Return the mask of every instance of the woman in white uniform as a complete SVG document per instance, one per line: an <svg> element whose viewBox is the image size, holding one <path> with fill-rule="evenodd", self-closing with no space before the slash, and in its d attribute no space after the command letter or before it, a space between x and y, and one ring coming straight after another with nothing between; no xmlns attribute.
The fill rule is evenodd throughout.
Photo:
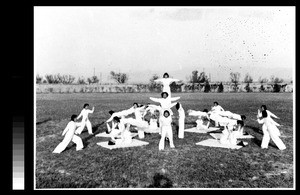
<svg viewBox="0 0 300 195"><path fill-rule="evenodd" d="M88 132L90 135L93 134L92 130L92 126L90 120L89 122L88 116L89 114L94 112L94 106L91 111L90 109L89 111L89 108L88 110L89 104L84 104L83 109L80 114L77 118L77 120L81 117L82 117L81 126L76 130L75 134L81 134L81 133L86 125L86 128L87 126Z"/></svg>
<svg viewBox="0 0 300 195"><path fill-rule="evenodd" d="M192 110L191 109L187 111L190 116L196 116L199 118L196 121L197 127L196 125L197 130L204 129L208 129L209 127L210 122L209 121L210 119L208 114L208 110L206 109L203 110L203 113L202 111L198 111Z"/></svg>
<svg viewBox="0 0 300 195"><path fill-rule="evenodd" d="M261 106L262 111L258 110L257 120L259 124L263 124L262 128L263 132L263 137L262 141L261 148L265 149L269 147L268 146L270 139L271 138L276 145L280 150L282 150L286 149L286 146L285 145L279 137L280 136L280 132L277 126L281 126L279 124L274 121L271 117L272 116L276 118L278 118L278 117L269 111L268 111L266 106L264 105Z"/></svg>
<svg viewBox="0 0 300 195"><path fill-rule="evenodd" d="M178 125L179 126L178 133L178 138L182 138L180 139L184 138L185 121L185 112L181 104L178 102L176 105L176 109L177 109L179 114Z"/></svg>
<svg viewBox="0 0 300 195"><path fill-rule="evenodd" d="M161 109L161 107L156 105L150 104L148 103L144 113L143 114L143 118L145 121L145 114L146 116L149 112L149 130L146 132L155 133L159 131L158 126L158 121L159 113Z"/></svg>
<svg viewBox="0 0 300 195"><path fill-rule="evenodd" d="M177 102L173 103L171 102L173 101L175 101L181 98L179 97L170 98L168 93L166 92L162 92L161 95L162 98L156 98L150 97L151 100L156 102L160 103L161 109L160 113L160 117L159 118L162 118L163 112L163 110L168 110L171 116L172 114L173 116L173 113L171 109L171 108L177 104ZM161 124L160 126L160 135L161 133ZM161 123L159 119L159 124Z"/></svg>
<svg viewBox="0 0 300 195"><path fill-rule="evenodd" d="M126 124L123 119L125 118L114 117L113 119L114 125L115 123L118 129L117 134L121 135L120 136L120 139L111 139L108 144L110 145L114 145L129 144L132 142L132 137L130 131L129 132L130 125L127 125L125 128L125 124Z"/></svg>
<svg viewBox="0 0 300 195"><path fill-rule="evenodd" d="M82 149L83 148L83 144L81 139L79 136L75 135L74 134L77 126L78 128L81 124L82 123L77 123L76 120L77 115L72 115L71 117L71 121L68 123L66 127L62 133L62 136L65 136L62 142L54 149L53 153L61 153L68 145L71 141L75 143L76 145L76 149L77 151Z"/></svg>
<svg viewBox="0 0 300 195"><path fill-rule="evenodd" d="M175 79L169 78L169 74L168 73L164 73L163 78L154 80L154 82L161 82L163 85L163 90L161 91L166 92L169 94L170 98L171 96L171 92L170 85L172 82L176 82L180 81L179 79Z"/></svg>
<svg viewBox="0 0 300 195"><path fill-rule="evenodd" d="M170 148L175 148L173 141L173 136L172 127L171 122L172 124L172 119L169 111L167 110L166 109L163 113L163 116L161 118L161 122L160 124L162 129L161 138L159 144L159 150L163 150L164 148L165 142L165 138L168 137L170 145Z"/></svg>
<svg viewBox="0 0 300 195"><path fill-rule="evenodd" d="M135 117L136 120L143 121L143 113L145 112L146 106L140 106L136 103L133 104L134 109L134 113ZM146 136L145 135L143 130L139 130L139 126L138 129L138 135L140 139L142 139Z"/></svg>
<svg viewBox="0 0 300 195"><path fill-rule="evenodd" d="M212 106L211 111L209 113L211 118L215 123L215 127L218 127L219 125L219 121L218 121L213 118L218 118L213 115L219 115L218 113L222 111L226 111L217 103L219 102L214 102L214 106Z"/></svg>
<svg viewBox="0 0 300 195"><path fill-rule="evenodd" d="M134 106L132 106L132 107L126 110L120 111L119 112L109 111L112 113L111 116L106 122L107 123L113 120L114 117L120 117L118 118L129 115L130 114L134 113L135 109L134 111Z"/></svg>

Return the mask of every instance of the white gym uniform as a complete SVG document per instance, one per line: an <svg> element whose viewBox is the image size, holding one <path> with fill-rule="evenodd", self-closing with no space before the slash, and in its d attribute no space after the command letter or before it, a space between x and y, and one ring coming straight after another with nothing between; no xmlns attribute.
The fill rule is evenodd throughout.
<svg viewBox="0 0 300 195"><path fill-rule="evenodd" d="M73 121L70 121L64 130L62 134L62 136L66 135L65 136L62 142L59 144L58 145L53 152L54 153L61 153L68 145L71 141L75 143L76 145L76 150L81 150L83 148L83 144L81 138L79 136L75 135L74 134L77 126L78 128L81 124L82 123L77 123Z"/></svg>
<svg viewBox="0 0 300 195"><path fill-rule="evenodd" d="M86 125L86 128L87 126L88 132L89 134L93 134L92 131L92 127L91 123L88 118L88 114L93 113L94 111L94 106L92 110L87 109L83 109L80 114L77 118L77 120L81 117L82 117L81 126L76 130L75 134L81 134L81 133Z"/></svg>

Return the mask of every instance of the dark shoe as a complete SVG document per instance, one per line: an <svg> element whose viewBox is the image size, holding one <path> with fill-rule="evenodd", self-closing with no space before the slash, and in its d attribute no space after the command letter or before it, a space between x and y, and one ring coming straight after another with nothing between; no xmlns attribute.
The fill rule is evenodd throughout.
<svg viewBox="0 0 300 195"><path fill-rule="evenodd" d="M108 145L115 145L115 142L114 142L110 140L108 143Z"/></svg>

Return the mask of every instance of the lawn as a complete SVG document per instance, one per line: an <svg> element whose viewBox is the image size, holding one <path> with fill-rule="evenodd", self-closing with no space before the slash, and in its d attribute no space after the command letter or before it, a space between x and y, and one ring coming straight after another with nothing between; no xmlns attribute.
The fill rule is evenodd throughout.
<svg viewBox="0 0 300 195"><path fill-rule="evenodd" d="M294 188L293 129L293 93L172 93L173 97L181 96L180 100L185 110L192 109L197 110L210 109L214 101L218 101L223 108L232 112L247 115L245 130L256 138L248 140L249 145L238 150L234 150L222 148L214 148L196 145L199 141L211 138L209 134L184 133L185 139L178 139L176 127L178 123L176 117L178 111L174 110L173 130L175 149L170 148L167 141L164 151L158 151L159 134L146 134L144 140L150 143L146 146L109 150L97 145L97 142L109 140L105 138L91 136L85 131L80 135L86 147L80 151L76 151L74 145L70 144L66 150L60 154L52 154L53 149L63 140L61 134L72 114L79 114L85 102L95 107L95 112L89 117L95 134L105 131L106 127L104 123L109 117L108 111L113 110L117 111L129 108L135 102L144 104L151 101L148 97L160 97L157 93L80 93L76 94L36 94L36 189L51 188L194 188ZM262 138L261 126L256 121L257 110L262 104L266 104L269 110L281 119L274 119L281 125L280 130L283 136L281 138L288 148L281 152L271 140L268 150L262 150L260 146ZM186 116L186 127L196 126L195 118Z"/></svg>

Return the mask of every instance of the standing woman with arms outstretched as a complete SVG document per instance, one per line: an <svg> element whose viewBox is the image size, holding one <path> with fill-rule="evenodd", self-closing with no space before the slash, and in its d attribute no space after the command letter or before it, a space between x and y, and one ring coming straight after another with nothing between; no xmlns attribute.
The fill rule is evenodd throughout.
<svg viewBox="0 0 300 195"><path fill-rule="evenodd" d="M163 84L163 88L162 92L167 92L169 96L170 97L171 97L171 93L170 84L173 82L177 82L181 80L177 79L169 78L169 74L168 73L164 73L163 78L154 80L154 82L161 82Z"/></svg>
<svg viewBox="0 0 300 195"><path fill-rule="evenodd" d="M93 113L94 111L94 106L91 111L90 109L89 111L89 108L88 110L89 104L85 103L87 104L84 104L83 109L80 114L77 118L77 120L81 117L82 117L81 126L76 130L75 134L81 134L81 133L86 125L86 128L87 126L88 132L90 135L94 133L92 131L92 127L91 123L88 118L88 114Z"/></svg>

